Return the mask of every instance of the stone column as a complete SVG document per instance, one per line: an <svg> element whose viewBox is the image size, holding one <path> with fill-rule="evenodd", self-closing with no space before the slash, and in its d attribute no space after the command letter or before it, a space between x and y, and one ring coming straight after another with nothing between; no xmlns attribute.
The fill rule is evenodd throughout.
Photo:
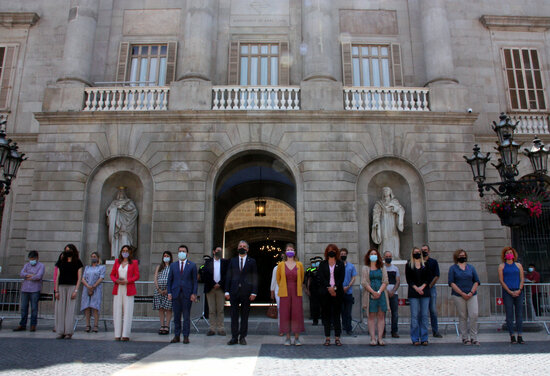
<svg viewBox="0 0 550 376"><path fill-rule="evenodd" d="M341 66L340 47L338 43L338 13L332 0L302 0L302 44L299 48L303 61L303 79L301 86L302 109L311 110L323 109L330 110L343 110L342 89L342 82L336 79L341 76Z"/></svg>
<svg viewBox="0 0 550 376"><path fill-rule="evenodd" d="M68 16L68 22L63 53L63 59L60 70L60 76L55 85L47 87L44 94L43 111L82 111L84 100L84 86L92 86L89 80L90 76L98 13L99 0L71 0Z"/></svg>
<svg viewBox="0 0 550 376"><path fill-rule="evenodd" d="M211 80L212 70L212 57L216 46L215 39L218 23L217 16L218 2L214 0L188 0L187 4L183 45L179 48L183 48L181 69L182 73L171 86L169 109L173 110L198 109L211 109L212 84Z"/></svg>
<svg viewBox="0 0 550 376"><path fill-rule="evenodd" d="M421 21L427 82L426 84L430 89L430 107L432 111L466 111L465 98L465 89L459 83L455 76L452 46L448 19L445 4L445 0L421 0Z"/></svg>

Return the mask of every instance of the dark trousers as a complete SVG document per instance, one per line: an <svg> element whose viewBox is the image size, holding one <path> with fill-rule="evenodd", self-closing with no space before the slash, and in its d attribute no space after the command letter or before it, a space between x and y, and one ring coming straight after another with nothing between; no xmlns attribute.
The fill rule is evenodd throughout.
<svg viewBox="0 0 550 376"><path fill-rule="evenodd" d="M312 291L310 297L309 295L310 309L310 313L311 319L316 320L320 318L321 314L321 310L320 297L318 292L316 292Z"/></svg>
<svg viewBox="0 0 550 376"><path fill-rule="evenodd" d="M30 302L31 308L31 315L30 326L37 326L38 308L38 304L40 295L40 291L36 292L21 292L21 319L19 325L26 328L28 316L28 307Z"/></svg>
<svg viewBox="0 0 550 376"><path fill-rule="evenodd" d="M352 309L354 302L354 298L352 294L344 294L342 304L342 310L341 314L342 320L342 326L344 331L349 332L352 330Z"/></svg>
<svg viewBox="0 0 550 376"><path fill-rule="evenodd" d="M322 297L322 319L324 327L325 337L330 337L331 325L334 329L335 337L340 337L341 333L341 323L340 319L342 303L342 296L338 295L335 298L327 294Z"/></svg>
<svg viewBox="0 0 550 376"><path fill-rule="evenodd" d="M518 335L522 335L523 313L524 291L517 297L513 297L509 294L503 289L502 291L503 299L504 306L506 314L506 324L510 335L514 335L514 315L515 317L515 328Z"/></svg>
<svg viewBox="0 0 550 376"><path fill-rule="evenodd" d="M233 339L243 338L247 336L248 326L248 320L250 309L250 295L239 294L237 295L231 294L230 298L231 310L231 331ZM239 323L239 315L240 317L240 326Z"/></svg>
<svg viewBox="0 0 550 376"><path fill-rule="evenodd" d="M190 314L192 302L191 303L190 297L185 297L183 293L180 290L180 294L172 299L172 304L173 316L175 332L174 331L175 336L180 336L181 333L185 337L189 336L190 330ZM183 329L182 326L182 314L183 316Z"/></svg>
<svg viewBox="0 0 550 376"><path fill-rule="evenodd" d="M398 309L399 305L398 300L398 296L399 295L395 294L391 297L389 297L390 308L391 312L391 333L393 334L397 334L398 330Z"/></svg>

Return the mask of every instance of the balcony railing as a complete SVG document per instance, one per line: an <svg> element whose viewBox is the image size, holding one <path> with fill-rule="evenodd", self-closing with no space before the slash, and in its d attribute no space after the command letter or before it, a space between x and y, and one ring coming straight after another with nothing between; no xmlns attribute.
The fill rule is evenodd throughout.
<svg viewBox="0 0 550 376"><path fill-rule="evenodd" d="M520 121L516 129L516 133L521 134L550 134L549 125L549 115L542 113L538 114L526 113L521 114L522 113L508 114L514 123Z"/></svg>
<svg viewBox="0 0 550 376"><path fill-rule="evenodd" d="M370 111L429 111L429 104L428 99L429 89L425 88L401 87L397 88L367 87L344 87L344 110Z"/></svg>
<svg viewBox="0 0 550 376"><path fill-rule="evenodd" d="M296 86L280 87L282 86L215 86L213 89L213 95L212 110L300 110L300 88Z"/></svg>
<svg viewBox="0 0 550 376"><path fill-rule="evenodd" d="M97 87L85 88L85 102L84 111L158 111L167 110L169 87L149 86L140 86L138 87Z"/></svg>

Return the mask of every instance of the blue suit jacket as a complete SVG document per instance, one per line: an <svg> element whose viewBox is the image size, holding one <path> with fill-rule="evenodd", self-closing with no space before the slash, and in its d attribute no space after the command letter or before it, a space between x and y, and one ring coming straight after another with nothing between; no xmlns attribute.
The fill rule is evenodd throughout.
<svg viewBox="0 0 550 376"><path fill-rule="evenodd" d="M169 270L167 286L167 290L168 294L172 294L172 297L178 297L181 289L185 298L189 298L193 294L197 294L198 283L197 278L197 269L196 264L188 260L187 261L182 275L180 272L179 260L169 265Z"/></svg>

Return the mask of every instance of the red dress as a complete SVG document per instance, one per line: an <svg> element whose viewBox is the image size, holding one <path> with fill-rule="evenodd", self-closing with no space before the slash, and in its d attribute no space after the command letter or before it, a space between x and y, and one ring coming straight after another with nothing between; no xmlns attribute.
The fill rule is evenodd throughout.
<svg viewBox="0 0 550 376"><path fill-rule="evenodd" d="M297 295L297 274L298 268L296 265L291 271L285 263L285 271L288 297L280 297L280 305L279 309L280 321L280 331L283 333L300 333L305 331L303 314L302 297Z"/></svg>

